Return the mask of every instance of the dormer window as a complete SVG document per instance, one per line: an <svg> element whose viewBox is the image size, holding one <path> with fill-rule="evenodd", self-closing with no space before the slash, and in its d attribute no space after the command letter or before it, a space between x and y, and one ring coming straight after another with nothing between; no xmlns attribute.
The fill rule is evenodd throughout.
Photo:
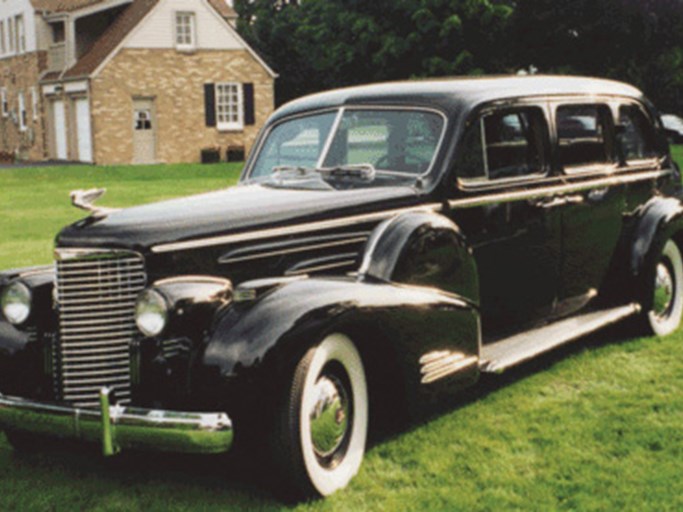
<svg viewBox="0 0 683 512"><path fill-rule="evenodd" d="M192 12L176 12L175 17L175 34L176 48L180 50L193 50L195 47L195 14Z"/></svg>
<svg viewBox="0 0 683 512"><path fill-rule="evenodd" d="M55 44L63 43L65 40L65 31L64 22L60 21L61 22L51 23L50 26L52 30L52 42Z"/></svg>

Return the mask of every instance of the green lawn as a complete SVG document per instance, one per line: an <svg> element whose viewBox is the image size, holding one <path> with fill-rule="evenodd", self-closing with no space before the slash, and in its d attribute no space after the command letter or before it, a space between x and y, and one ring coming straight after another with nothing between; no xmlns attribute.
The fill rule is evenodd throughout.
<svg viewBox="0 0 683 512"><path fill-rule="evenodd" d="M504 375L487 378L446 412L371 447L361 472L349 488L324 501L300 505L294 510L484 510L671 511L683 509L683 332L664 338L632 338L627 331L603 332ZM137 510L152 511L287 510L260 481L260 472L245 461L225 461L221 458L149 454L127 454L106 461L93 454L64 451L29 455L14 454L0 433L0 510ZM52 238L60 226L82 215L69 205L68 192L75 188L108 187L108 194L98 204L121 206L222 187L235 181L239 168L219 165L98 168L82 167L0 170L0 268L50 262ZM683 161L683 150L676 148L676 156Z"/></svg>

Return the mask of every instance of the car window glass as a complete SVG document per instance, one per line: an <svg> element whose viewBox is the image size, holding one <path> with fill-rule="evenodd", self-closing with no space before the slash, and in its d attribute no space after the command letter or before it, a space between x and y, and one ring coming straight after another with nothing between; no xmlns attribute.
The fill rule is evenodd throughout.
<svg viewBox="0 0 683 512"><path fill-rule="evenodd" d="M270 175L274 167L284 165L308 167L315 167L323 146L326 142L337 112L329 112L321 114L307 116L277 125L273 128L260 152L257 160L254 165L252 172L253 177Z"/></svg>
<svg viewBox="0 0 683 512"><path fill-rule="evenodd" d="M619 138L619 148L625 161L653 158L657 156L655 145L653 127L641 109L635 105L624 105L619 108L619 122L622 128Z"/></svg>
<svg viewBox="0 0 683 512"><path fill-rule="evenodd" d="M556 116L560 163L564 167L579 167L611 162L607 136L610 117L609 111L606 107L598 105L567 105L558 107Z"/></svg>
<svg viewBox="0 0 683 512"><path fill-rule="evenodd" d="M487 179L492 180L520 177L541 172L543 168L543 149L546 138L546 128L542 112L535 108L498 112L485 115L469 127L461 142L456 163L457 174L459 178L467 180Z"/></svg>
<svg viewBox="0 0 683 512"><path fill-rule="evenodd" d="M344 114L323 166L332 167L341 165L370 163L378 169L418 175L427 171L435 154L443 128L444 122L442 116L431 112L400 110L386 110L347 110Z"/></svg>

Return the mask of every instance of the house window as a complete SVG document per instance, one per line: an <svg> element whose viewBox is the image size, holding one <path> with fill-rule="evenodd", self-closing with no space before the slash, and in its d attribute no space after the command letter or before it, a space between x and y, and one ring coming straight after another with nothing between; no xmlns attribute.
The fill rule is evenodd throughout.
<svg viewBox="0 0 683 512"><path fill-rule="evenodd" d="M18 100L19 122L19 127L20 131L25 131L27 128L27 115L26 111L24 93L19 91L18 96Z"/></svg>
<svg viewBox="0 0 683 512"><path fill-rule="evenodd" d="M25 32L23 15L18 15L15 19L16 45L16 49L17 53L22 53L26 51L26 39Z"/></svg>
<svg viewBox="0 0 683 512"><path fill-rule="evenodd" d="M239 130L243 128L243 101L242 88L239 83L219 83L215 85L216 107L216 122L218 130Z"/></svg>
<svg viewBox="0 0 683 512"><path fill-rule="evenodd" d="M38 118L39 112L38 113L39 108L39 104L38 93L36 87L32 87L31 89L32 109L33 119L35 122Z"/></svg>
<svg viewBox="0 0 683 512"><path fill-rule="evenodd" d="M6 52L5 29L4 20L0 20L0 55L4 55Z"/></svg>
<svg viewBox="0 0 683 512"><path fill-rule="evenodd" d="M8 17L7 21L8 29L8 43L9 53L13 53L14 51L14 30L13 19Z"/></svg>
<svg viewBox="0 0 683 512"><path fill-rule="evenodd" d="M195 45L195 17L194 13L188 12L176 12L175 17L176 48L188 50L189 49L194 49Z"/></svg>
<svg viewBox="0 0 683 512"><path fill-rule="evenodd" d="M8 117L9 115L9 106L7 96L7 91L5 88L1 88L3 89L0 89L0 100L2 113L2 117Z"/></svg>

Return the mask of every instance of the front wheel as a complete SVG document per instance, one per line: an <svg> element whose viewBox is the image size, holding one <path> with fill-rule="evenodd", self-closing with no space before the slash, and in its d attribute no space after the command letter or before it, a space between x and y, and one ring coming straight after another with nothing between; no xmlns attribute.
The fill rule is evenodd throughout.
<svg viewBox="0 0 683 512"><path fill-rule="evenodd" d="M344 334L333 334L326 337L320 344L309 349L299 361L289 379L284 401L279 406L274 435L271 439L276 464L288 490L304 498L327 496L346 486L359 470L364 455L368 426L368 392L362 360L353 342Z"/></svg>
<svg viewBox="0 0 683 512"><path fill-rule="evenodd" d="M652 282L650 287L651 293L651 308L646 313L646 325L652 333L661 336L667 335L675 331L679 326L683 312L683 259L680 251L675 242L668 240L663 247L659 258L655 265L654 271L651 275Z"/></svg>

